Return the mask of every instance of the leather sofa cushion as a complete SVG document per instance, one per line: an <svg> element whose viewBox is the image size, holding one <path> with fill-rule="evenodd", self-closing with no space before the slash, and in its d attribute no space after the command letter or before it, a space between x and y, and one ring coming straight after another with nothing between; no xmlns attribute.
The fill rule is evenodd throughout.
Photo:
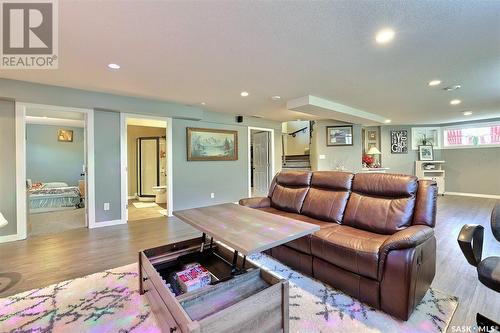
<svg viewBox="0 0 500 333"><path fill-rule="evenodd" d="M383 174L357 174L354 178L352 187L353 191L350 196L344 216L343 224L354 227L382 234L392 234L411 225L414 211L416 194L418 186L416 177L403 175Z"/></svg>
<svg viewBox="0 0 500 333"><path fill-rule="evenodd" d="M379 254L379 250L383 243L390 236L377 234L343 225L333 225L327 228L324 228L314 234L311 239L311 251L312 255L341 268L363 276L378 280Z"/></svg>
<svg viewBox="0 0 500 333"><path fill-rule="evenodd" d="M314 172L311 181L311 187L305 199L301 213L308 216L326 221L332 222L341 223L349 195L352 181L354 174L344 172L322 171L320 172Z"/></svg>
<svg viewBox="0 0 500 333"><path fill-rule="evenodd" d="M417 181L417 177L408 175L407 175L372 173L359 173L354 176L352 187L352 192L362 193L367 195L398 198L399 197L414 197L417 191L418 184Z"/></svg>
<svg viewBox="0 0 500 333"><path fill-rule="evenodd" d="M317 225L321 228L328 227L332 225L332 223L318 220L307 216L294 213L285 212L271 207L267 208L259 208L259 210L290 218ZM296 250L306 254L311 254L311 235L305 236L284 244L285 245Z"/></svg>
<svg viewBox="0 0 500 333"><path fill-rule="evenodd" d="M288 172L280 172L276 177L276 182L271 197L271 206L283 210L295 213L300 213L304 200L309 188L311 177L311 172L303 171L292 171Z"/></svg>

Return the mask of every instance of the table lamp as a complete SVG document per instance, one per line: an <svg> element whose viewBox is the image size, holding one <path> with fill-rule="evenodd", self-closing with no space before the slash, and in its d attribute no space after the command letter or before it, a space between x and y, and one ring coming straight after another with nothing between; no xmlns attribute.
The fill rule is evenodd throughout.
<svg viewBox="0 0 500 333"><path fill-rule="evenodd" d="M373 146L368 150L369 151L365 154L373 156L374 160L373 166L378 164L378 160L377 155L381 155L381 153L377 147Z"/></svg>
<svg viewBox="0 0 500 333"><path fill-rule="evenodd" d="M1 212L0 215L0 228L1 228L7 225L8 223L8 222L4 217Z"/></svg>

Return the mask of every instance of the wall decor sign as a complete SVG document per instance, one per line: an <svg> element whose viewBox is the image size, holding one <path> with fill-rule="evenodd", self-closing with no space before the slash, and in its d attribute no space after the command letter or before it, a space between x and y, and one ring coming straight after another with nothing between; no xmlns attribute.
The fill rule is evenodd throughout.
<svg viewBox="0 0 500 333"><path fill-rule="evenodd" d="M433 146L431 145L420 145L419 148L419 159L422 161L430 161L434 160L433 151Z"/></svg>
<svg viewBox="0 0 500 333"><path fill-rule="evenodd" d="M238 160L238 135L237 131L229 130L210 129L202 128L193 128L187 127L187 157L188 161L223 161Z"/></svg>
<svg viewBox="0 0 500 333"><path fill-rule="evenodd" d="M340 146L353 145L353 126L327 126L326 129L327 133L326 134L327 146Z"/></svg>
<svg viewBox="0 0 500 333"><path fill-rule="evenodd" d="M391 131L391 153L394 154L407 154L408 152L408 131L406 130L395 130Z"/></svg>
<svg viewBox="0 0 500 333"><path fill-rule="evenodd" d="M58 129L57 135L58 141L63 142L73 142L73 130Z"/></svg>

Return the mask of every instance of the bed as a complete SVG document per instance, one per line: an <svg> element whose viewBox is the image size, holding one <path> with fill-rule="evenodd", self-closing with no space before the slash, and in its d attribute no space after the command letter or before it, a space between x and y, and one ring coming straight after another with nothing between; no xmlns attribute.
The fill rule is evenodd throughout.
<svg viewBox="0 0 500 333"><path fill-rule="evenodd" d="M29 200L30 214L55 211L76 209L81 207L81 195L78 186L69 186L65 183L39 183L38 186L34 186L29 189Z"/></svg>

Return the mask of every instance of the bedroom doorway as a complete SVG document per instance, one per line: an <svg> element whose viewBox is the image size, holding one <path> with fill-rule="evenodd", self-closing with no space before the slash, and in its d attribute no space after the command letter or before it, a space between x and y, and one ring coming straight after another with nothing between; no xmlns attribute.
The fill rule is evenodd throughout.
<svg viewBox="0 0 500 333"><path fill-rule="evenodd" d="M170 118L165 118L126 114L122 114L122 194L122 216L126 217L127 222L138 221L167 217L172 215L172 183L171 178L172 162L171 143Z"/></svg>
<svg viewBox="0 0 500 333"><path fill-rule="evenodd" d="M57 233L69 230L90 227L95 223L94 214L94 197L93 184L94 180L93 159L93 110L56 106L22 103L16 103L16 146L18 171L16 177L17 189L16 193L17 209L17 239L23 239L32 236Z"/></svg>
<svg viewBox="0 0 500 333"><path fill-rule="evenodd" d="M249 197L262 196L266 196L268 192L269 186L274 175L274 130L272 129L249 127L248 131L249 149L248 153L249 169Z"/></svg>

